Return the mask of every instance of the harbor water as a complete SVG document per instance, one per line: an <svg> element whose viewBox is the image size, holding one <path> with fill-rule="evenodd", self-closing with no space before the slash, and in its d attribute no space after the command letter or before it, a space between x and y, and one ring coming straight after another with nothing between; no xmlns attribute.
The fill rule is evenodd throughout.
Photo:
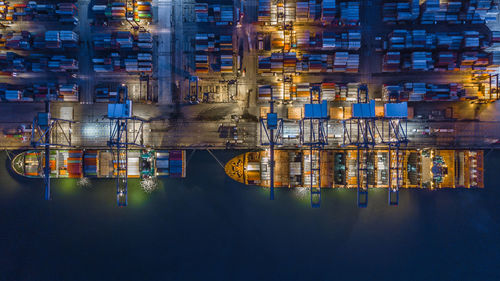
<svg viewBox="0 0 500 281"><path fill-rule="evenodd" d="M242 185L231 180L207 151L197 151L187 165L187 179L167 179L158 181L158 189L149 194L143 191L138 180L129 180L128 206L122 209L116 206L115 180L91 179L86 185L75 179L52 180L52 201L43 201L43 180L21 178L12 174L7 168L8 160L5 152L0 152L0 280L363 280L500 280L500 174L497 167L500 162L500 151L485 153L485 188L473 190L401 190L399 206L387 206L387 189L370 190L367 209L359 209L356 204L356 190L323 190L321 208L311 208L307 189L277 189L274 201L269 201L269 189ZM223 163L242 151L220 152L214 152Z"/></svg>

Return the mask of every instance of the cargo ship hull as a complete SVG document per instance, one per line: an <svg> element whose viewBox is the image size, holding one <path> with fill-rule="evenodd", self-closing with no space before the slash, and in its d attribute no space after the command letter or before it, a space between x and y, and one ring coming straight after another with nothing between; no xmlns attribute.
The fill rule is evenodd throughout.
<svg viewBox="0 0 500 281"><path fill-rule="evenodd" d="M85 177L94 178L117 178L117 162L116 151L106 150L51 150L49 162L50 164L50 178L81 178ZM186 178L186 152L183 150L129 150L127 153L128 164L127 169L127 178L163 177L182 178ZM29 150L16 155L12 160L11 164L13 171L22 176L32 178L39 178L43 177L43 173L45 160L45 153L41 150Z"/></svg>
<svg viewBox="0 0 500 281"><path fill-rule="evenodd" d="M360 185L372 188L383 188L394 187L396 182L403 188L483 188L483 150L440 150L436 149L391 151L382 149L358 153L357 149L328 150L312 151L307 150L275 150L274 187L304 187L339 188L358 188L358 175L360 179ZM248 152L237 156L229 161L225 167L226 174L233 179L244 184L267 187L271 185L270 174L271 170L270 161L270 152L266 150L257 152ZM364 170L362 174L358 173L358 157ZM396 164L399 163L399 168L395 170Z"/></svg>

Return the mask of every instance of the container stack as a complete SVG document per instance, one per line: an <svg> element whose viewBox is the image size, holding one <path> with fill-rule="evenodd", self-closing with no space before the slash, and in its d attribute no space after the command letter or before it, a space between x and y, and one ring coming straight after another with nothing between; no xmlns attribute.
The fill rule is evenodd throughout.
<svg viewBox="0 0 500 281"><path fill-rule="evenodd" d="M56 55L58 56L52 56L50 60L48 61L48 65L49 71L56 72L69 72L78 70L78 61L75 59L65 57L67 56L60 55Z"/></svg>
<svg viewBox="0 0 500 281"><path fill-rule="evenodd" d="M153 46L153 38L151 33L147 32L140 32L138 36L137 45L138 48L142 50L152 50Z"/></svg>
<svg viewBox="0 0 500 281"><path fill-rule="evenodd" d="M119 49L132 49L133 47L133 38L130 32L128 31L119 31L117 32L116 33L116 43Z"/></svg>
<svg viewBox="0 0 500 281"><path fill-rule="evenodd" d="M323 56L318 54L311 54L309 58L309 72L321 72L325 71L323 70L326 66L323 62ZM326 57L325 59L325 64L326 62Z"/></svg>
<svg viewBox="0 0 500 281"><path fill-rule="evenodd" d="M347 68L347 64L349 59L349 53L347 52L336 52L335 55L333 72L346 72ZM359 56L358 59L359 61Z"/></svg>
<svg viewBox="0 0 500 281"><path fill-rule="evenodd" d="M226 73L232 73L233 71L233 59L232 55L221 55L221 72Z"/></svg>
<svg viewBox="0 0 500 281"><path fill-rule="evenodd" d="M59 87L59 98L60 98L64 101L77 102L78 100L78 85L76 84L60 84Z"/></svg>
<svg viewBox="0 0 500 281"><path fill-rule="evenodd" d="M342 22L346 25L350 26L354 26L359 24L359 8L360 4L356 1L357 2L341 2L340 5L340 18Z"/></svg>
<svg viewBox="0 0 500 281"><path fill-rule="evenodd" d="M217 24L224 25L228 25L232 24L234 19L233 10L233 6L229 5L222 5L221 8L221 18L219 23Z"/></svg>
<svg viewBox="0 0 500 281"><path fill-rule="evenodd" d="M493 51L491 54L491 66L494 67L500 66L500 52L498 51Z"/></svg>
<svg viewBox="0 0 500 281"><path fill-rule="evenodd" d="M282 72L283 70L283 54L281 53L272 53L271 58L271 71L274 72Z"/></svg>
<svg viewBox="0 0 500 281"><path fill-rule="evenodd" d="M93 64L93 68L95 72L100 73L109 72L113 72L113 67L112 60L109 58L103 59L105 58L93 58L92 60Z"/></svg>
<svg viewBox="0 0 500 281"><path fill-rule="evenodd" d="M500 31L492 31L491 41L495 43L496 43L500 42Z"/></svg>
<svg viewBox="0 0 500 281"><path fill-rule="evenodd" d="M195 58L196 69L196 73L208 73L208 56L206 55L196 55Z"/></svg>
<svg viewBox="0 0 500 281"><path fill-rule="evenodd" d="M120 31L122 32L104 33L97 33L93 34L93 44L94 50L107 50L130 49L135 49L136 48L143 51L152 49L152 37L150 33L146 32L142 32L138 35L136 40L128 31Z"/></svg>
<svg viewBox="0 0 500 281"><path fill-rule="evenodd" d="M77 15L77 8L75 4L71 3L61 3L57 4L58 9L54 12L60 17L59 21L66 22L74 22Z"/></svg>
<svg viewBox="0 0 500 281"><path fill-rule="evenodd" d="M438 70L442 70L451 71L456 69L457 65L457 53L453 52L445 51L438 53L438 59L436 63L436 69Z"/></svg>
<svg viewBox="0 0 500 281"><path fill-rule="evenodd" d="M487 70L487 66L490 65L490 54L486 53L478 53L478 58L474 64L473 70L478 71L485 71Z"/></svg>
<svg viewBox="0 0 500 281"><path fill-rule="evenodd" d="M304 175L302 184L304 185L302 186L309 186L312 184L313 187L319 187L319 168L318 166L319 154L317 151L313 151L312 156L310 150L304 150L303 159L303 175Z"/></svg>
<svg viewBox="0 0 500 281"><path fill-rule="evenodd" d="M295 21L296 17L296 3L294 3L291 1L285 1L285 19L284 17L285 22L291 22Z"/></svg>
<svg viewBox="0 0 500 281"><path fill-rule="evenodd" d="M405 99L402 98L401 93L401 86L399 85L390 85L384 84L383 86L382 95L383 101L386 102L390 101L395 99L401 101L407 101L407 98Z"/></svg>
<svg viewBox="0 0 500 281"><path fill-rule="evenodd" d="M387 2L383 4L383 22L392 23L405 22L409 22L413 21L419 17L420 13L420 7L419 0L410 0L412 1L392 2Z"/></svg>
<svg viewBox="0 0 500 281"><path fill-rule="evenodd" d="M449 84L427 84L427 90L426 94L424 98L425 101L453 101L458 99L457 92L458 94L458 88L456 83L453 83Z"/></svg>
<svg viewBox="0 0 500 281"><path fill-rule="evenodd" d="M327 55L326 68L326 72L333 72L334 59L334 55Z"/></svg>
<svg viewBox="0 0 500 281"><path fill-rule="evenodd" d="M258 95L259 95L259 99L263 100L267 100L270 99L271 95L271 86L267 85L265 86L259 86L259 90Z"/></svg>
<svg viewBox="0 0 500 281"><path fill-rule="evenodd" d="M232 38L231 35L221 35L220 38L220 48L221 52L228 54L232 54L233 50L232 42Z"/></svg>
<svg viewBox="0 0 500 281"><path fill-rule="evenodd" d="M8 101L12 102L17 101L21 101L23 96L23 92L20 90L5 90L4 93L5 100Z"/></svg>
<svg viewBox="0 0 500 281"><path fill-rule="evenodd" d="M207 52L208 50L208 34L202 33L197 33L195 39L195 51L198 52Z"/></svg>
<svg viewBox="0 0 500 281"><path fill-rule="evenodd" d="M348 82L345 96L345 100L350 102L354 102L357 101L357 96L359 85L359 83L349 83Z"/></svg>
<svg viewBox="0 0 500 281"><path fill-rule="evenodd" d="M284 47L284 40L283 36L281 32L273 32L271 35L271 45L273 49L280 49Z"/></svg>
<svg viewBox="0 0 500 281"><path fill-rule="evenodd" d="M480 47L479 31L464 31L465 40L464 45L463 47L467 49L476 49Z"/></svg>
<svg viewBox="0 0 500 281"><path fill-rule="evenodd" d="M309 83L300 83L296 85L296 92L297 100L300 101L309 101L310 99L310 87Z"/></svg>
<svg viewBox="0 0 500 281"><path fill-rule="evenodd" d="M353 73L358 73L359 69L359 54L349 54L346 68L346 72Z"/></svg>
<svg viewBox="0 0 500 281"><path fill-rule="evenodd" d="M169 153L169 167L170 165L169 172L169 176L173 178L180 178L185 176L184 170L183 157L183 153L185 152L178 150L170 150Z"/></svg>
<svg viewBox="0 0 500 281"><path fill-rule="evenodd" d="M258 17L258 22L262 23L269 22L271 19L271 9L270 0L259 0Z"/></svg>
<svg viewBox="0 0 500 281"><path fill-rule="evenodd" d="M152 18L152 6L150 1L134 1L134 21L138 22L139 21L143 19L147 20L151 20Z"/></svg>
<svg viewBox="0 0 500 281"><path fill-rule="evenodd" d="M296 33L297 43L297 47L300 49L305 49L309 48L310 34L308 30L304 30L306 31L299 31ZM500 41L500 33L499 35L499 43Z"/></svg>
<svg viewBox="0 0 500 281"><path fill-rule="evenodd" d="M410 4L409 2L398 2L397 5L397 20L400 21L409 21L412 19L412 15L411 11Z"/></svg>
<svg viewBox="0 0 500 281"><path fill-rule="evenodd" d="M496 21L497 16L499 11L492 7L492 6L495 1L485 0L477 0L470 3L468 11L468 16L470 16L472 21L472 23L478 23L480 24L485 22L485 20L490 21L488 22L495 21Z"/></svg>
<svg viewBox="0 0 500 281"><path fill-rule="evenodd" d="M309 6L309 2L307 1L301 0L296 2L296 21L300 23L307 22L308 20Z"/></svg>
<svg viewBox="0 0 500 281"><path fill-rule="evenodd" d="M445 20L445 9L443 5L440 10L439 0L429 0L422 4L422 12L421 23L424 24L434 24L436 21Z"/></svg>
<svg viewBox="0 0 500 281"><path fill-rule="evenodd" d="M397 22L397 3L393 2L387 2L383 4L382 12L382 16L383 22L391 23L393 22Z"/></svg>
<svg viewBox="0 0 500 281"><path fill-rule="evenodd" d="M411 55L412 64L411 65L411 70L418 71L427 71L433 68L432 52L413 52Z"/></svg>
<svg viewBox="0 0 500 281"><path fill-rule="evenodd" d="M361 47L361 33L358 31L349 31L348 34L348 49L351 50L359 50Z"/></svg>
<svg viewBox="0 0 500 281"><path fill-rule="evenodd" d="M30 50L32 46L31 45L30 40L31 42L31 35L30 33L26 31L21 31L23 32L19 32L4 34L2 34L1 39L6 41L5 42L5 47L10 49L23 50Z"/></svg>
<svg viewBox="0 0 500 281"><path fill-rule="evenodd" d="M458 38L457 37L459 36L449 36L448 34L444 33L438 33L436 39L437 37L437 46L438 48L454 50L456 48L452 48L452 46L455 46L454 42L456 42ZM460 36L460 42L462 42L462 38Z"/></svg>
<svg viewBox="0 0 500 281"><path fill-rule="evenodd" d="M73 48L73 49L78 47L78 43L79 39L78 34L72 31L59 31L59 36L62 43L62 47L66 49L69 48Z"/></svg>
<svg viewBox="0 0 500 281"><path fill-rule="evenodd" d="M111 14L110 14L112 19L116 19L121 20L125 19L126 15L126 4L121 2L113 2L111 5Z"/></svg>
<svg viewBox="0 0 500 281"><path fill-rule="evenodd" d="M325 32L327 31L323 32L323 36L322 49L325 50L333 49L337 47L336 44L335 33L333 32Z"/></svg>
<svg viewBox="0 0 500 281"><path fill-rule="evenodd" d="M412 41L410 44L410 46L408 46L408 43L406 48L413 48L420 49L427 48L427 40L426 31L424 30L413 30L412 33Z"/></svg>
<svg viewBox="0 0 500 281"><path fill-rule="evenodd" d="M319 19L321 14L321 10L320 12L321 7L319 3L315 0L309 0L309 21L313 22Z"/></svg>
<svg viewBox="0 0 500 281"><path fill-rule="evenodd" d="M336 12L336 1L334 0L323 0L322 3L322 12L321 21L325 23L330 23L334 21L335 20Z"/></svg>
<svg viewBox="0 0 500 281"><path fill-rule="evenodd" d="M460 70L464 71L471 70L472 70L478 59L478 53L476 52L463 52L461 56L460 66Z"/></svg>
<svg viewBox="0 0 500 281"><path fill-rule="evenodd" d="M221 6L218 4L212 4L210 5L209 6L209 17L208 15L209 22L213 23L214 22L219 22L221 18Z"/></svg>
<svg viewBox="0 0 500 281"><path fill-rule="evenodd" d="M46 100L47 95L50 93L50 94L57 93L58 91L58 87L56 84L52 83L45 83L43 84L34 84L33 87L33 91L34 99L39 100Z"/></svg>
<svg viewBox="0 0 500 281"><path fill-rule="evenodd" d="M107 16L106 12L107 10L107 6L105 5L93 5L92 8L92 12L96 18L106 18Z"/></svg>
<svg viewBox="0 0 500 281"><path fill-rule="evenodd" d="M138 72L139 70L138 59L136 58L125 58L123 61L125 67L125 71L128 72Z"/></svg>
<svg viewBox="0 0 500 281"><path fill-rule="evenodd" d="M388 39L388 48L391 50L399 50L403 49L407 46L406 44L406 40L407 30L395 30L389 34Z"/></svg>
<svg viewBox="0 0 500 281"><path fill-rule="evenodd" d="M61 47L59 36L59 32L57 31L48 31L46 32L45 33L45 47L51 49L56 49Z"/></svg>
<svg viewBox="0 0 500 281"><path fill-rule="evenodd" d="M296 72L308 72L309 70L309 55L307 54L303 54L303 55L297 58ZM499 56L500 58L500 55Z"/></svg>
<svg viewBox="0 0 500 281"><path fill-rule="evenodd" d="M260 56L259 55L258 61L259 73L270 72L271 70L271 61L270 57Z"/></svg>
<svg viewBox="0 0 500 281"><path fill-rule="evenodd" d="M197 23L201 23L208 22L208 4L206 3L197 3L195 6L195 11L196 21Z"/></svg>
<svg viewBox="0 0 500 281"><path fill-rule="evenodd" d="M400 70L400 63L401 57L400 52L388 52L384 55L383 62L383 72L396 72Z"/></svg>
<svg viewBox="0 0 500 281"><path fill-rule="evenodd" d="M140 72L144 72L151 73L153 69L152 60L152 55L149 53L139 53L137 57L138 63L138 71Z"/></svg>
<svg viewBox="0 0 500 281"><path fill-rule="evenodd" d="M334 101L336 97L336 85L335 83L325 82L321 84L322 95L322 99L325 100L330 101Z"/></svg>
<svg viewBox="0 0 500 281"><path fill-rule="evenodd" d="M409 101L423 101L427 92L426 84L424 83L405 83L404 86L405 90L409 92Z"/></svg>
<svg viewBox="0 0 500 281"><path fill-rule="evenodd" d="M288 73L294 73L296 69L296 65L297 61L296 54L295 52L292 52L284 54L284 61L283 65L284 67L284 71Z"/></svg>

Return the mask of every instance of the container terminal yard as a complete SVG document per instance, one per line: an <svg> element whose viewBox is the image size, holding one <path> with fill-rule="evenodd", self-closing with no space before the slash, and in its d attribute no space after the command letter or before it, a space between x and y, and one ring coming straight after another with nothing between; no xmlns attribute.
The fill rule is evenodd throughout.
<svg viewBox="0 0 500 281"><path fill-rule="evenodd" d="M25 151L13 157L12 168L18 175L45 178L46 198L50 199L50 178L116 178L118 205L126 206L127 178L187 177L187 154L197 149L247 150L224 165L228 176L242 183L269 187L272 200L274 187L309 187L313 207L321 204L321 188L336 187L357 188L359 206L366 206L369 188L387 188L391 205L397 205L399 188L483 188L483 155L500 144L499 72L500 60L499 0L194 0L164 0L142 1L127 0L33 1L0 1L0 147L6 150Z"/></svg>

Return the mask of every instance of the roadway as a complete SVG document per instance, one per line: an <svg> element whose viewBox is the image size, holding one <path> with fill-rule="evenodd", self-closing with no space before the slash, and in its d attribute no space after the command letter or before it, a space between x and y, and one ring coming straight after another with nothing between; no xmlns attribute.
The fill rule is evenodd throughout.
<svg viewBox="0 0 500 281"><path fill-rule="evenodd" d="M79 21L77 29L79 33L80 42L80 46L78 54L79 61L80 101L81 103L90 104L94 101L93 97L95 76L91 63L91 58L93 57L93 53L91 30L88 13L90 1L88 0L80 0L76 3L79 11L78 16Z"/></svg>
<svg viewBox="0 0 500 281"><path fill-rule="evenodd" d="M237 107L232 104L201 104L194 106L182 106L176 109L169 106L162 106L142 104L134 104L134 115L151 121L144 126L144 141L147 146L161 148L181 147L190 148L200 148L204 147L227 148L226 142L239 142L233 147L244 148L254 148L259 146L258 138L259 123L249 119L232 120L231 115L240 116L244 113L241 107ZM439 120L435 121L422 119L408 121L408 136L410 140L409 146L414 147L485 147L494 142L500 140L499 104L477 105L448 104L454 108L456 121ZM72 126L72 144L81 147L106 147L106 142L109 138L109 122L105 117L107 104L95 104L91 105L83 104L53 103L51 107L53 117L61 117L62 107L73 106L74 121L78 122ZM22 124L31 123L37 112L44 111L44 105L40 103L18 104L19 103L0 104L0 111L5 113L0 116L0 130L12 129ZM334 148L342 143L342 124L338 121L332 120L329 124L329 147ZM4 136L0 136L2 140L0 148L10 148L29 147L29 141ZM221 136L220 126L236 126L238 130L238 140L225 136ZM289 131L298 126L297 121L285 121L285 131ZM295 147L300 146L298 139L289 139L284 147ZM432 130L439 129L443 132L423 134L425 128Z"/></svg>
<svg viewBox="0 0 500 281"><path fill-rule="evenodd" d="M157 50L156 54L157 60L157 68L156 68L158 83L158 103L164 105L172 104L173 100L172 87L173 82L172 79L172 40L173 35L172 22L172 18L173 2L169 0L153 0L153 8L157 11L154 17L156 21L155 28L157 39Z"/></svg>

